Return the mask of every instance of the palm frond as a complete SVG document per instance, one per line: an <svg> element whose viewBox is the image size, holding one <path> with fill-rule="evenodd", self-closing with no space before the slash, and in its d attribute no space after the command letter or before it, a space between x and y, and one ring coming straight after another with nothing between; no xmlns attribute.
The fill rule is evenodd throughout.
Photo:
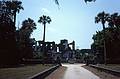
<svg viewBox="0 0 120 79"><path fill-rule="evenodd" d="M56 3L59 7L59 3L58 0L55 0L55 5Z"/></svg>
<svg viewBox="0 0 120 79"><path fill-rule="evenodd" d="M95 2L97 0L83 0L86 2L84 3L91 2Z"/></svg>

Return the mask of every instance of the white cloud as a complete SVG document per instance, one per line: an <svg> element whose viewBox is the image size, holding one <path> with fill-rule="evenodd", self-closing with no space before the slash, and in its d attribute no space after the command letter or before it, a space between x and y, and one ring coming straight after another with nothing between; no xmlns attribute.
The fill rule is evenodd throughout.
<svg viewBox="0 0 120 79"><path fill-rule="evenodd" d="M45 13L49 14L51 12L46 8L42 8L41 10L43 14L47 14Z"/></svg>

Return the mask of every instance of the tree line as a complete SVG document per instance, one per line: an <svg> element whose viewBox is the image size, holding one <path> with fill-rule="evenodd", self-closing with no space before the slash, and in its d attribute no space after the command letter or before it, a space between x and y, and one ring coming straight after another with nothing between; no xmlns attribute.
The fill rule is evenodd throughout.
<svg viewBox="0 0 120 79"><path fill-rule="evenodd" d="M20 1L6 1L2 0L4 1L0 1L0 66L3 65L12 65L21 63L23 59L28 59L33 58L34 47L33 49L34 41L32 40L36 40L31 38L30 38L32 33L36 28L36 24L33 19L29 18L23 21L22 24L21 28L18 28L16 31L16 20L17 12L18 14L21 10L25 10L24 9L22 5L22 2ZM45 25L48 21L49 24L51 20L49 16L46 16L44 15L39 18L38 22L44 24L44 31L45 29ZM56 4L58 4L57 1ZM45 35L43 36L45 37ZM45 38L43 39L45 40Z"/></svg>
<svg viewBox="0 0 120 79"><path fill-rule="evenodd" d="M111 14L107 13L105 13L104 11L99 13L98 14L95 18L95 23L99 23L100 22L102 24L103 28L104 29L100 31L96 31L96 35L95 33L92 38L94 41L92 45L91 46L91 47L93 51L97 56L99 60L98 62L101 63L119 63L120 61L119 57L120 55L119 56L120 48L119 50L120 44L120 14L116 13Z"/></svg>

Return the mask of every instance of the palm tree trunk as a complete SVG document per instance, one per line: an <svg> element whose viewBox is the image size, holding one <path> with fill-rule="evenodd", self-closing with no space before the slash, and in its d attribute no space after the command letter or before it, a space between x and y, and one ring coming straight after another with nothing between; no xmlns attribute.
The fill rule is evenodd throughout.
<svg viewBox="0 0 120 79"><path fill-rule="evenodd" d="M43 40L43 56L46 57L45 46L45 34L46 24L44 24L44 29ZM44 62L44 61L43 60L43 62Z"/></svg>
<svg viewBox="0 0 120 79"><path fill-rule="evenodd" d="M13 47L14 52L13 50L14 54L13 58L14 62L12 63L16 63L17 65L18 61L17 49L16 40L16 9L14 12L14 19L13 17L14 23L13 21L14 25L13 28L14 26L14 32L13 36L14 40L13 38L14 42L14 49Z"/></svg>
<svg viewBox="0 0 120 79"><path fill-rule="evenodd" d="M14 11L14 28L16 24L16 11Z"/></svg>
<svg viewBox="0 0 120 79"><path fill-rule="evenodd" d="M43 42L45 42L45 34L46 24L44 24L44 31L43 38Z"/></svg>
<svg viewBox="0 0 120 79"><path fill-rule="evenodd" d="M106 24L102 23L103 27L103 31L104 39L104 64L107 64L106 59L106 36L105 29L105 25Z"/></svg>

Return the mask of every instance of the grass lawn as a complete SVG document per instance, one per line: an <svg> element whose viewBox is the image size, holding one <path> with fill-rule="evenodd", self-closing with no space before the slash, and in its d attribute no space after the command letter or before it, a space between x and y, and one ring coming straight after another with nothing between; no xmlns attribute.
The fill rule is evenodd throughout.
<svg viewBox="0 0 120 79"><path fill-rule="evenodd" d="M32 76L48 68L52 66L53 65L48 64L50 65L35 64L37 65L29 65L20 67L12 68L0 68L0 79L27 79L27 78Z"/></svg>
<svg viewBox="0 0 120 79"><path fill-rule="evenodd" d="M99 64L98 66L111 69L115 70L120 71L120 64L109 64L105 65L103 64Z"/></svg>

